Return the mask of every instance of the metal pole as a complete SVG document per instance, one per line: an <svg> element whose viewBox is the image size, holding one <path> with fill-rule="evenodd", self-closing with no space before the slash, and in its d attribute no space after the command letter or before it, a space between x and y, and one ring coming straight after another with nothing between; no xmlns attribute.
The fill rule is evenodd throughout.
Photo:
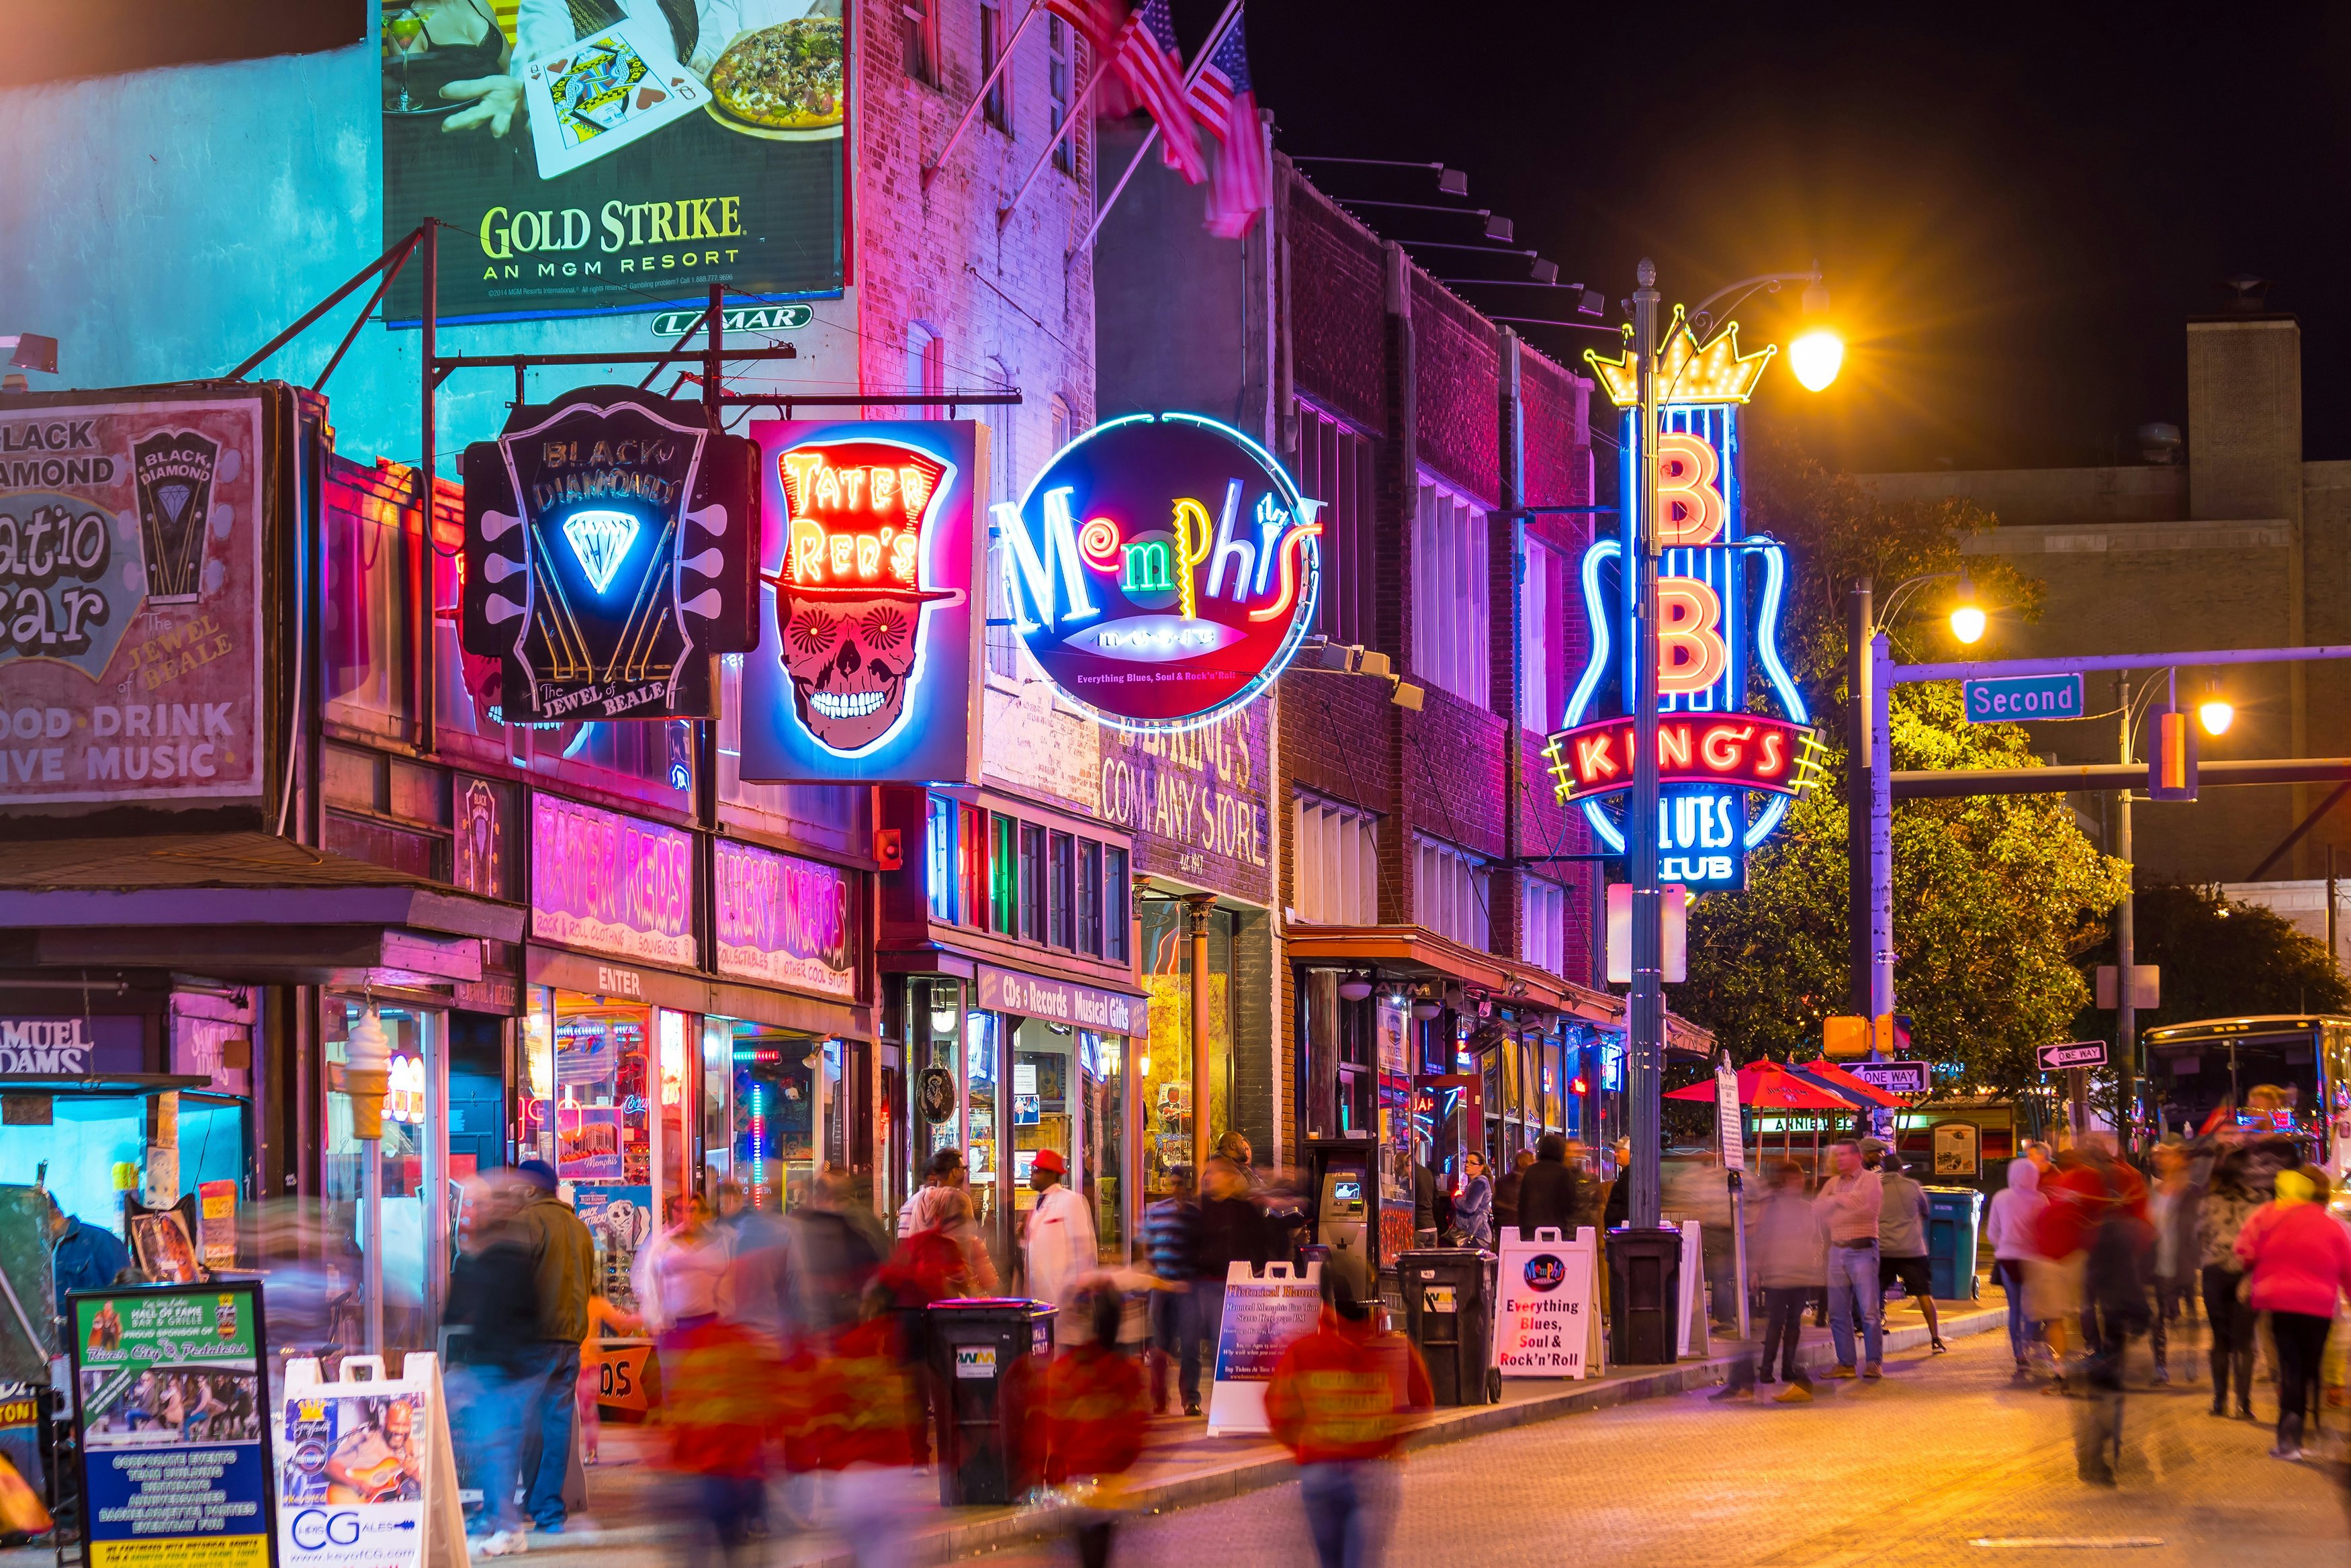
<svg viewBox="0 0 2351 1568"><path fill-rule="evenodd" d="M411 628L416 643L412 666L415 684L413 702L418 749L428 753L435 750L435 724L433 635L435 628L432 564L434 558L434 481L437 439L436 417L437 287L437 219L426 218L422 224L421 327L422 376L419 546L414 553L418 576ZM380 1319L380 1298L374 1309Z"/></svg>
<svg viewBox="0 0 2351 1568"><path fill-rule="evenodd" d="M1872 640L1870 653L1871 738L1869 780L1869 827L1872 867L1870 919L1872 1020L1893 1013L1896 1002L1891 887L1891 816L1890 684L1885 678L1892 659L1887 637L1881 631ZM1879 1044L1891 1046L1891 1038Z"/></svg>
<svg viewBox="0 0 2351 1568"><path fill-rule="evenodd" d="M362 1274L363 1325L365 1354L377 1356L383 1353L383 1242L382 1239L383 1197L382 1162L380 1138L360 1139L363 1183L362 1199L365 1217L365 1244L362 1251Z"/></svg>
<svg viewBox="0 0 2351 1568"><path fill-rule="evenodd" d="M1031 0L1030 6L999 50L995 63L951 133L936 160L921 170L918 182L925 192L949 159L1010 62L1020 37L1043 5L1044 0Z"/></svg>
<svg viewBox="0 0 2351 1568"><path fill-rule="evenodd" d="M1855 1014L1873 1018L1874 959L1872 939L1875 885L1879 873L1870 835L1873 788L1870 774L1874 752L1873 660L1870 656L1874 618L1871 578L1862 577L1854 584L1849 599L1847 670L1851 711L1847 752L1849 1004Z"/></svg>
<svg viewBox="0 0 2351 1568"><path fill-rule="evenodd" d="M2116 915L2116 1065L2119 1147L2126 1159L2132 1154L2137 1120L2136 1100L2136 1023L2131 981L2135 959L2135 916L2133 889L2127 881ZM2115 854L2126 865L2126 879L2133 875L2132 792L2126 787L2116 793ZM2125 673L2116 679L2120 741L2119 760L2125 766L2132 763L2130 678Z"/></svg>
<svg viewBox="0 0 2351 1568"><path fill-rule="evenodd" d="M1639 389L1636 433L1639 465L1638 498L1626 498L1633 508L1632 553L1635 566L1632 650L1635 681L1633 787L1625 830L1632 891L1627 1088L1633 1164L1626 1223L1636 1231L1657 1228L1661 1215L1661 1144L1660 1105L1665 1006L1662 985L1662 906L1656 839L1659 806L1657 649L1656 636L1657 561L1654 522L1657 493L1656 443L1660 410L1657 314L1661 297L1654 261L1645 257L1639 265L1634 303Z"/></svg>
<svg viewBox="0 0 2351 1568"><path fill-rule="evenodd" d="M2337 940L2337 891L2335 864L2337 846L2331 843L2325 846L2326 906L2325 910L2325 933L2331 968L2340 973Z"/></svg>

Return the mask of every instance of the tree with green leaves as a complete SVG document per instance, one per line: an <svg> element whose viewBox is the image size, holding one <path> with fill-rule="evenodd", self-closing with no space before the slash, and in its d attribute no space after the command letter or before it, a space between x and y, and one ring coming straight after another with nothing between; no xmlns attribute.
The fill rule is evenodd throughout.
<svg viewBox="0 0 2351 1568"><path fill-rule="evenodd" d="M2304 932L2273 909L2229 899L2216 888L2181 885L2140 887L2134 897L2136 962L2159 966L2162 1006L2136 1012L2138 1030L2220 1017L2297 1013L2343 1013L2351 1010L2351 990L2330 960L2324 941ZM2085 1009L2074 1026L2082 1037L2103 1036L2111 1026L2112 1012ZM2110 936L2080 956L2085 971L2116 962Z"/></svg>
<svg viewBox="0 0 2351 1568"><path fill-rule="evenodd" d="M1768 439L1750 444L1750 532L1771 534L1791 549L1795 573L1781 645L1828 744L1828 781L1794 803L1779 835L1750 857L1747 888L1701 899L1691 914L1689 982L1674 990L1675 1010L1711 1028L1740 1059L1811 1054L1826 1016L1849 1011L1845 774L1847 595L1855 579L1867 575L1880 596L1917 576L1962 570L1961 542L1996 521L1966 501L1886 504L1855 481ZM2032 1048L2064 1037L2089 995L2075 957L2100 939L2126 886L2124 867L2089 844L2060 794L1901 802L1895 808L1893 890L1899 1009L1913 1017L1915 1054L1952 1067L1937 1086L2015 1092L2038 1080ZM1890 741L1896 769L2037 766L2021 727L1965 723L1954 684L1895 689ZM2042 587L1996 556L1967 557L1977 596L2001 618L2037 616ZM1889 628L1907 659L1949 658L1955 649L1939 617ZM1950 597L1929 583L1916 602L1937 607Z"/></svg>

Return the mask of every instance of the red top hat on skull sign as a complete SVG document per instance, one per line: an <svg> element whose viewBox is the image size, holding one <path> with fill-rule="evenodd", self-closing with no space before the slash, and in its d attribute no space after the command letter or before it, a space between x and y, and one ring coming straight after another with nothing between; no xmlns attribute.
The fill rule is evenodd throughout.
<svg viewBox="0 0 2351 1568"><path fill-rule="evenodd" d="M774 459L788 517L779 571L762 577L776 588L778 647L801 724L820 742L842 755L860 755L892 734L904 715L907 687L920 650L924 604L962 598L963 589L929 587L925 581L925 532L956 476L951 464L925 452L883 439L852 438L789 446Z"/></svg>

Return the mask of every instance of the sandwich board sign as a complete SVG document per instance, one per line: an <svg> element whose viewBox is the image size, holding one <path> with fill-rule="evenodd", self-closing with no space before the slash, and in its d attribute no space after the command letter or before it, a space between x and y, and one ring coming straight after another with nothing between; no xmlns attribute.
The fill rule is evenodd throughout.
<svg viewBox="0 0 2351 1568"><path fill-rule="evenodd" d="M1256 1275L1245 1260L1228 1265L1223 1319L1217 1346L1207 1425L1208 1436L1268 1433L1271 1429L1265 1409L1265 1393L1280 1356L1292 1342L1314 1331L1322 1314L1321 1263L1310 1262L1301 1272L1286 1263L1267 1263L1263 1275Z"/></svg>
<svg viewBox="0 0 2351 1568"><path fill-rule="evenodd" d="M316 1360L295 1360L287 1369L277 1492L278 1568L467 1568L464 1518L438 1357L410 1352L399 1378L385 1378L381 1356L346 1356L336 1382L322 1381Z"/></svg>
<svg viewBox="0 0 2351 1568"><path fill-rule="evenodd" d="M1505 1227L1499 1241L1493 1342L1496 1365L1504 1377L1594 1378L1605 1371L1604 1333L1596 1303L1597 1241L1593 1228L1581 1228L1565 1239L1555 1230L1541 1227L1528 1240L1515 1227Z"/></svg>

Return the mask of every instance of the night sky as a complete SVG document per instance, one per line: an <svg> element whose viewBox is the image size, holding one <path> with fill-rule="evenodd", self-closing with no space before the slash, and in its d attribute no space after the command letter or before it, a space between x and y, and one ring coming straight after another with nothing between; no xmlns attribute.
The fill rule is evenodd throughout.
<svg viewBox="0 0 2351 1568"><path fill-rule="evenodd" d="M2351 121L2339 84L2351 10L2242 5L2201 7L2198 17L2140 7L1942 8L1938 22L1890 6L1591 7L1547 1L1258 0L1247 8L1253 70L1285 152L1443 161L1468 171L1470 202L1513 217L1519 239L1616 301L1629 294L1638 257L1656 257L1669 302L1693 303L1738 276L1822 262L1851 348L1842 380L1818 400L1776 371L1761 400L1829 458L1855 469L2078 464L2135 460L2137 425L2185 420L2184 319L2220 308L2224 276L2248 273L2273 280L2269 308L2296 313L2304 329L2306 456L2351 458L2351 379L2328 371L2351 339L2345 190ZM1331 193L1438 202L1426 173L1307 166ZM1567 316L1573 296L1531 289L1462 289L1481 308L1520 316ZM1475 241L1477 224L1437 214L1364 213L1391 237ZM1439 275L1526 276L1523 260L1423 252ZM1797 313L1794 289L1740 312L1750 336L1783 336ZM1531 326L1532 342L1573 363L1601 335ZM1195 43L1223 7L1214 0L1181 0L1178 22Z"/></svg>

